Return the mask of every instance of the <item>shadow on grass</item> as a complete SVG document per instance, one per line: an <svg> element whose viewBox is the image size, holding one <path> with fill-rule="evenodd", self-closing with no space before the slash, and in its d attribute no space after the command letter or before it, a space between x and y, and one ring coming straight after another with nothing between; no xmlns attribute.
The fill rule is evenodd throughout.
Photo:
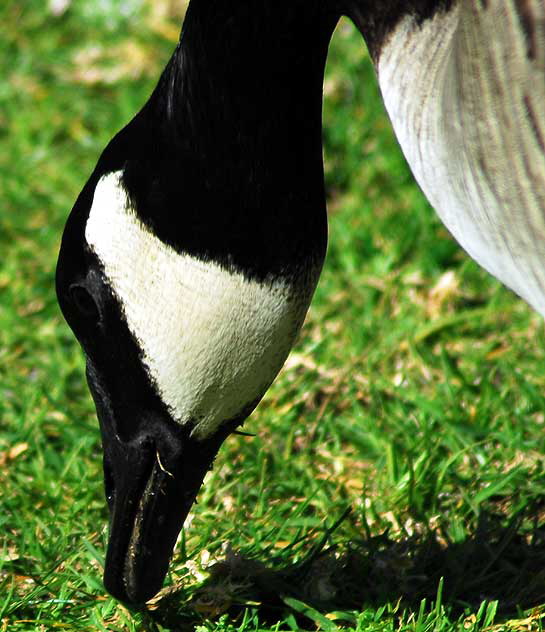
<svg viewBox="0 0 545 632"><path fill-rule="evenodd" d="M271 624L283 620L290 612L304 629L315 629L316 625L302 614L297 604L306 604L319 613L356 610L400 602L401 609L417 611L423 599L435 601L439 580L444 577L443 602L454 616L461 615L466 608L477 609L483 600L491 601L498 600L498 614L502 619L545 602L545 526L538 526L543 515L543 506L524 509L507 523L505 516L492 513L483 513L473 534L460 542L447 542L441 533L436 531L400 540L392 540L386 533L380 536L355 540L324 548L325 541L301 562L275 569L231 551L227 553L226 559L213 567L209 578L181 611L183 589L173 590L158 601L155 610L150 613L152 619L172 630L194 629L195 623L227 613L235 619L249 604L259 612L259 621Z"/></svg>

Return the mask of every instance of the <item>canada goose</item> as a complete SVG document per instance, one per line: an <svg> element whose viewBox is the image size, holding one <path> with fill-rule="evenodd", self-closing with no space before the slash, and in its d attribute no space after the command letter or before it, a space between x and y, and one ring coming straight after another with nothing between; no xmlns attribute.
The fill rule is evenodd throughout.
<svg viewBox="0 0 545 632"><path fill-rule="evenodd" d="M191 0L179 44L146 105L107 146L73 207L64 232L57 270L57 291L61 309L86 354L88 383L95 402L102 435L106 494L111 516L104 580L109 592L125 602L140 603L154 595L162 584L178 533L223 440L251 413L280 369L304 320L324 259L327 229L321 146L321 98L324 66L330 37L342 12L360 28L375 62L384 99L402 147L420 185L449 228L470 254L543 313L545 306L541 270L545 201L544 108L545 8L540 0L392 0L388 1L284 0Z"/></svg>

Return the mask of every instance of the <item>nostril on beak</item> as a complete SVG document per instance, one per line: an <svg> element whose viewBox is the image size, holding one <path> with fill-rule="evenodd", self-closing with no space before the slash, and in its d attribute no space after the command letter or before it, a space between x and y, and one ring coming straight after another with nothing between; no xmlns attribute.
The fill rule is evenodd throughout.
<svg viewBox="0 0 545 632"><path fill-rule="evenodd" d="M106 498L110 511L112 510L115 493L115 479L113 474L113 470L109 461L105 457L103 466L104 472L104 478L105 494Z"/></svg>

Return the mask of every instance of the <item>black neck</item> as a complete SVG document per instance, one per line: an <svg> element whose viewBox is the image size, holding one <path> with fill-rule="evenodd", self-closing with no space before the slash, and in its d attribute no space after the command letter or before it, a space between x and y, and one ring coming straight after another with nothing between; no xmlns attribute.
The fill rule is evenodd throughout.
<svg viewBox="0 0 545 632"><path fill-rule="evenodd" d="M339 15L325 10L321 0L236 0L191 0L179 44L149 102L117 142L130 135L131 154L124 167L124 180L140 216L162 240L182 251L238 268L252 276L263 277L288 271L294 262L324 255L326 226L321 141L321 116L323 76L328 43Z"/></svg>
<svg viewBox="0 0 545 632"><path fill-rule="evenodd" d="M158 107L168 115L169 132L177 124L183 136L197 135L195 149L208 150L207 143L211 143L215 151L226 148L230 155L254 150L261 154L264 145L283 153L282 165L292 157L283 151L286 144L293 145L293 133L308 142L320 143L321 101L323 73L329 40L337 17L326 14L318 1L294 0L193 0L189 6L179 45L159 86L168 100L159 99ZM224 138L224 144L218 149L217 138ZM211 152L205 151L208 165Z"/></svg>

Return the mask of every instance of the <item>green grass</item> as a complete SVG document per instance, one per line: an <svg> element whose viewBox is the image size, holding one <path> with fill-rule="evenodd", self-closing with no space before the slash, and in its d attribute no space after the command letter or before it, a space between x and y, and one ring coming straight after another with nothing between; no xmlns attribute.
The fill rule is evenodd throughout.
<svg viewBox="0 0 545 632"><path fill-rule="evenodd" d="M104 593L100 576L107 534L98 427L84 379L82 356L56 305L53 283L56 256L64 220L104 145L144 102L173 46L179 17L159 14L167 2L74 0L66 13L55 18L40 0L3 0L0 9L0 464L0 630L204 630L233 631L349 628L364 631L538 630L545 602L545 530L543 524L545 421L544 329L540 318L469 260L448 235L414 183L395 142L378 95L373 71L358 35L344 22L331 47L325 91L325 154L331 241L324 273L301 337L282 374L245 427L255 438L233 436L226 442L192 513L172 563L165 590L145 612L129 612Z"/></svg>

